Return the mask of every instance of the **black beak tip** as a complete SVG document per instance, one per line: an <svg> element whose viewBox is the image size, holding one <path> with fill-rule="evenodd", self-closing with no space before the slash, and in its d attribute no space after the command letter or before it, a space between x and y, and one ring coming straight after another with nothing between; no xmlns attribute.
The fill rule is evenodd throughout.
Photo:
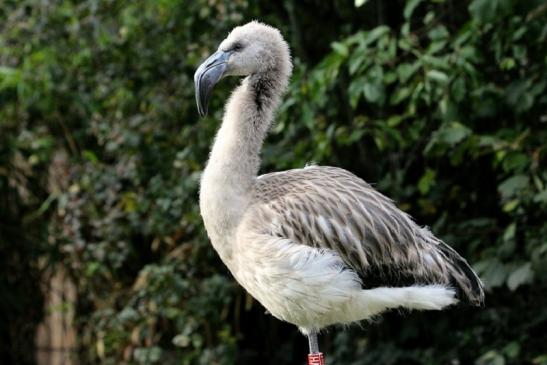
<svg viewBox="0 0 547 365"><path fill-rule="evenodd" d="M207 107L203 108L204 107L198 107L198 113L201 118L203 118L207 116L208 112Z"/></svg>
<svg viewBox="0 0 547 365"><path fill-rule="evenodd" d="M208 114L208 97L207 93L205 93L200 84L196 84L196 102L199 116L203 118L204 117Z"/></svg>

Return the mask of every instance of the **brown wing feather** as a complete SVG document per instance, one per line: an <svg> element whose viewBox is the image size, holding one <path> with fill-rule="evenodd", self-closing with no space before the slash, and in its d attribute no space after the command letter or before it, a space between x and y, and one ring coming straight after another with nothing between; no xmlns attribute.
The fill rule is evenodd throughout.
<svg viewBox="0 0 547 365"><path fill-rule="evenodd" d="M347 265L358 273L366 287L408 285L418 283L444 283L458 288L460 298L475 304L481 304L484 297L482 283L464 259L451 248L433 235L430 231L415 224L409 215L398 209L390 199L381 194L360 178L341 168L312 166L305 168L264 175L258 178L255 191L254 212L270 224L263 228L270 234L291 239L298 243L336 251Z"/></svg>

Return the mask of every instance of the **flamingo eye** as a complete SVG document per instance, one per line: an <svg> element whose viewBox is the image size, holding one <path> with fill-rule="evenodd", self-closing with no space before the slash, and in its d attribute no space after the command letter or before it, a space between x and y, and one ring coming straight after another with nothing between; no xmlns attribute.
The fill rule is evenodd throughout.
<svg viewBox="0 0 547 365"><path fill-rule="evenodd" d="M232 50L236 52L237 52L243 49L244 48L242 44L238 42L236 43L232 46Z"/></svg>

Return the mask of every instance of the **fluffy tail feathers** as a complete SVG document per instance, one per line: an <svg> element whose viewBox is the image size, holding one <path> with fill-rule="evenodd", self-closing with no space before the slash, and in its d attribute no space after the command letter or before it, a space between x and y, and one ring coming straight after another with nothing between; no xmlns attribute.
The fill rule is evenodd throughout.
<svg viewBox="0 0 547 365"><path fill-rule="evenodd" d="M457 303L456 292L454 289L448 288L442 285L426 285L424 286L392 287L381 287L370 289L362 290L356 303L361 309L360 319L365 319L380 314L386 310L398 308L404 308L418 310L440 310L444 308Z"/></svg>

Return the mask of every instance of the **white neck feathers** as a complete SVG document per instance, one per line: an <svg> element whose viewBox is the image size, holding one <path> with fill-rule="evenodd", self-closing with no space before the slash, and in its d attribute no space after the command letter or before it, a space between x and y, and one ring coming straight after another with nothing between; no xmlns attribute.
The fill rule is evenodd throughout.
<svg viewBox="0 0 547 365"><path fill-rule="evenodd" d="M200 194L200 208L208 234L213 245L223 260L231 260L231 243L234 239L233 235L242 216L252 197L254 185L260 165L260 153L264 139L271 125L274 113L279 103L280 97L287 85L290 71L288 67L289 72L280 72L278 68L268 73L251 75L246 77L238 88L234 90L227 104L222 124L216 136L206 168L202 176Z"/></svg>

